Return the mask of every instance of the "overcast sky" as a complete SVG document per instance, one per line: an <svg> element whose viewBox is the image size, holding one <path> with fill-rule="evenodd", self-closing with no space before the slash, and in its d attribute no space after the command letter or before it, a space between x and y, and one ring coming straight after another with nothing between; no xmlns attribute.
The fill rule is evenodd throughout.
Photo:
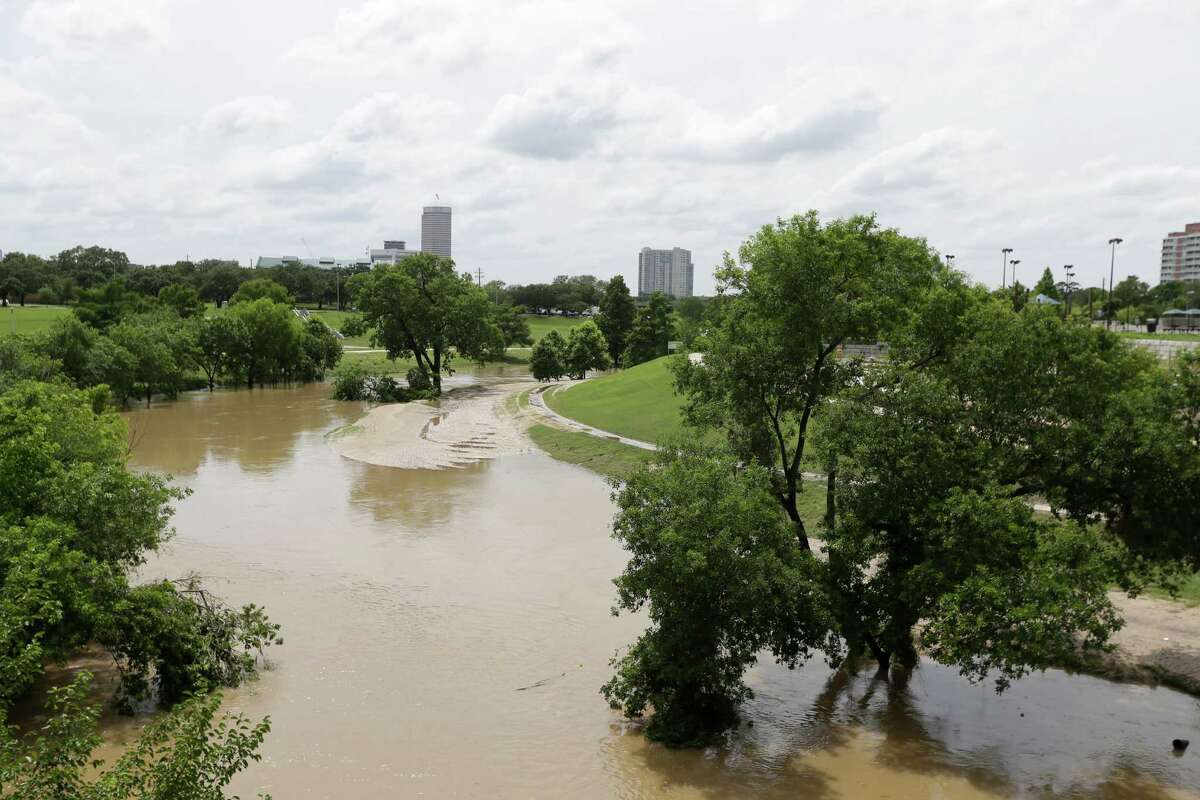
<svg viewBox="0 0 1200 800"><path fill-rule="evenodd" d="M437 195L454 209L454 255L460 267L511 283L547 280L559 273L635 276L640 246L691 248L699 293L712 291L712 266L762 224L812 207L829 216L876 210L882 223L925 238L978 280L999 284L1002 247L1014 247L1020 280L1072 262L1085 286L1108 272L1108 238L1123 236L1117 271L1157 282L1161 238L1200 217L1200 2L1185 0L937 0L633 2L430 0L342 0L341 5L300 0L0 0L0 248L50 254L79 243L124 249L139 264L214 257L248 260L262 254L354 256L390 237L419 248L419 211Z"/></svg>

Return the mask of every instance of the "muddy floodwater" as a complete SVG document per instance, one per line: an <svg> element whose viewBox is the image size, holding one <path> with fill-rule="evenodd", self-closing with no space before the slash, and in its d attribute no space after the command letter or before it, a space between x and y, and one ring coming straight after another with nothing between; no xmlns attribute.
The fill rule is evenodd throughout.
<svg viewBox="0 0 1200 800"><path fill-rule="evenodd" d="M175 540L144 570L146 578L199 572L229 601L262 603L282 626L286 644L269 652L273 667L249 686L226 694L229 708L273 720L262 761L240 775L233 789L246 798L268 791L278 800L294 798L827 798L1200 798L1200 703L1184 694L1051 671L1018 682L1003 697L934 665L923 665L904 686L833 674L821 663L793 672L766 664L748 676L758 695L745 709L746 723L723 748L675 752L648 743L598 695L614 651L635 639L643 620L609 614L624 555L607 533L613 507L602 478L532 451L444 470L410 470L365 464L336 454L328 434L362 417L362 405L327 400L328 386L198 394L129 414L136 467L168 472L192 494L178 505ZM111 724L107 734L115 743L132 736L143 721ZM1182 758L1171 754L1172 738L1194 741Z"/></svg>

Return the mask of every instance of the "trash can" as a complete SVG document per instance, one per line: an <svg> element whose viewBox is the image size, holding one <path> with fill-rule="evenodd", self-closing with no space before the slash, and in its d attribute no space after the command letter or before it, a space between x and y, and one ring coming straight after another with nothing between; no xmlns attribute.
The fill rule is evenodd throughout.
<svg viewBox="0 0 1200 800"><path fill-rule="evenodd" d="M1157 328L1157 319L1150 319L1146 321L1147 333L1155 333Z"/></svg>

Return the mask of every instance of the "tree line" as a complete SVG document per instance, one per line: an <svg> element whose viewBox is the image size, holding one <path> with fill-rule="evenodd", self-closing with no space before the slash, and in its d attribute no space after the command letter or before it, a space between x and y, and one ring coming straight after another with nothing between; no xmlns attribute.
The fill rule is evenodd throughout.
<svg viewBox="0 0 1200 800"><path fill-rule="evenodd" d="M266 648L281 642L280 629L257 604L233 609L214 596L195 577L134 583L129 576L170 539L172 504L187 495L161 476L127 469L128 432L123 419L111 408L106 387L78 388L37 353L25 353L33 362L11 360L11 340L3 339L4 358L0 360L0 616L0 795L38 800L117 800L219 797L233 775L257 755L270 721L254 723L239 715L219 716L219 688L238 685L257 671ZM8 712L41 682L48 664L62 664L93 644L110 653L120 673L119 705L124 708L152 701L167 709L115 763L95 770L92 753L99 744L99 707L87 697L91 674L80 671L68 685L49 688L46 701L47 722L24 733L8 725Z"/></svg>
<svg viewBox="0 0 1200 800"><path fill-rule="evenodd" d="M73 313L57 318L45 333L0 338L0 368L9 374L44 380L60 377L77 388L104 387L122 407L133 399L143 399L148 406L154 396L175 397L182 390L199 382L212 390L219 380L248 386L320 380L341 359L342 349L337 334L317 319L297 319L284 288L264 278L246 282L234 294L227 310L209 313L195 291L185 288L173 293L165 290L155 301L127 290L120 278L93 290L84 290Z"/></svg>
<svg viewBox="0 0 1200 800"><path fill-rule="evenodd" d="M48 258L14 251L6 253L0 261L0 304L35 302L63 305L75 303L83 292L97 289L118 278L129 292L153 299L170 286L184 286L194 290L202 300L219 306L232 298L242 284L250 280L267 278L282 286L296 302L324 307L338 305L339 283L342 289L341 307L345 308L344 284L348 277L369 267L352 267L333 270L296 263L275 267L245 268L235 262L216 259L181 261L168 265L133 265L124 252L96 246L87 247L77 246Z"/></svg>
<svg viewBox="0 0 1200 800"><path fill-rule="evenodd" d="M652 710L647 735L677 745L704 743L735 722L738 704L751 694L742 675L763 654L796 668L819 654L833 666L854 670L866 659L883 675L913 669L921 656L958 669L970 681L993 679L999 691L1031 670L1083 663L1105 649L1122 618L1107 596L1113 584L1135 594L1152 581L1168 586L1200 566L1200 512L1192 499L1200 489L1200 360L1186 356L1169 368L1103 329L1033 305L1019 310L946 266L924 240L907 237L864 216L823 222L814 211L762 228L717 272L718 296L709 311L703 362L678 359L673 368L687 423L698 433L662 450L654 463L617 487L614 537L630 552L630 562L616 581L621 609L648 611L649 628L618 660L603 694L632 717ZM825 512L815 525L800 512L806 472L824 474ZM886 341L889 353L879 362L841 356L843 345ZM1034 513L1032 498L1050 503L1053 515Z"/></svg>

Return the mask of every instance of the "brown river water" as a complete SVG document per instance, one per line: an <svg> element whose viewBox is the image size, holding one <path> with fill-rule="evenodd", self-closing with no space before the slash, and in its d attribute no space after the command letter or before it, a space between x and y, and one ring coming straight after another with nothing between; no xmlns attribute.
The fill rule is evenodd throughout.
<svg viewBox="0 0 1200 800"><path fill-rule="evenodd" d="M613 509L605 481L589 471L529 452L448 470L407 470L363 464L335 454L326 435L362 416L362 405L327 400L328 386L198 394L129 414L136 467L168 472L193 493L177 507L175 540L144 569L146 578L199 572L229 601L262 603L284 628L285 644L270 651L271 668L250 685L227 693L228 708L273 719L262 762L250 766L232 788L246 798L266 790L277 798L485 797L490 798L925 798L941 800L1006 797L1200 798L1200 702L1183 694L1053 671L1019 681L1003 696L926 663L903 685L832 673L820 661L794 673L766 663L748 676L758 696L744 708L746 722L722 748L676 752L649 743L599 697L612 653L635 638L644 620L609 614L624 554L607 533ZM113 743L128 739L146 719L110 721L107 732ZM1176 736L1196 742L1182 758L1170 752Z"/></svg>

